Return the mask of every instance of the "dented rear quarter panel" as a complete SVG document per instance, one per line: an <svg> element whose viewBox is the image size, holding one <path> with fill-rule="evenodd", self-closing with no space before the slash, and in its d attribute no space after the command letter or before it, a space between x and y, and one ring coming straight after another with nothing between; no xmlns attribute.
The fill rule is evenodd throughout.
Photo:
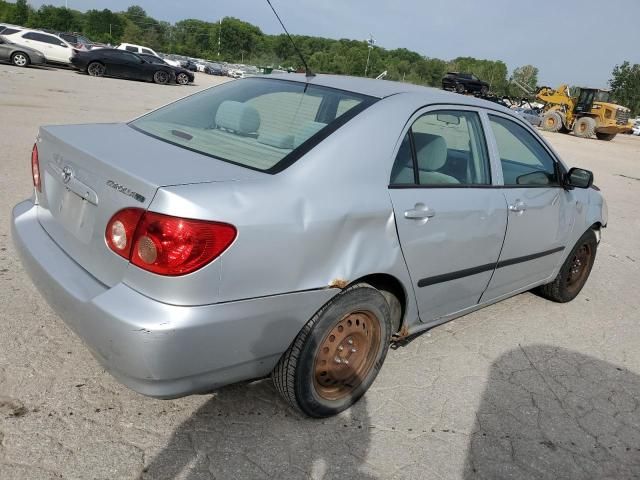
<svg viewBox="0 0 640 480"><path fill-rule="evenodd" d="M392 275L403 284L408 301L405 316L409 323L417 322L417 309L411 284L398 239L393 211L387 189L394 152L404 124L415 108L414 94L403 94L382 99L327 138L289 168L276 175L263 174L259 179L165 187L159 190L149 208L154 211L179 216L229 222L237 227L238 235L233 245L216 261L193 274L175 279L158 277L131 266L124 282L144 294L170 304L183 305L199 305L316 289L333 288L337 295L341 287L369 274L382 273Z"/></svg>

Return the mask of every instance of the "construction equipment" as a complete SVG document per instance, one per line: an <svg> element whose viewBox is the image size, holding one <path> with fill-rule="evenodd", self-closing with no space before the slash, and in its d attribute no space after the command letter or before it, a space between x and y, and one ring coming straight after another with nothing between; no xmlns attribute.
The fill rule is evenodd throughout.
<svg viewBox="0 0 640 480"><path fill-rule="evenodd" d="M568 86L564 84L554 89L547 87L541 87L536 94L536 98L545 104L542 122L542 129L549 131L566 133L573 131L576 136L589 138L594 135L601 140L610 141L619 133L627 132L630 128L629 123L630 109L610 102L610 93L605 90L590 88L580 88L578 95L572 96Z"/></svg>

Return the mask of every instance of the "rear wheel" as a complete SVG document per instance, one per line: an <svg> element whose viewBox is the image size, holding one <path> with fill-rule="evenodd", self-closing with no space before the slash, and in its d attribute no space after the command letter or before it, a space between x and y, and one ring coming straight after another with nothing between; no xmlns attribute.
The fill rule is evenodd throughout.
<svg viewBox="0 0 640 480"><path fill-rule="evenodd" d="M180 72L176 77L176 82L181 85L187 85L189 82L189 78L187 74L183 72Z"/></svg>
<svg viewBox="0 0 640 480"><path fill-rule="evenodd" d="M542 296L550 300L561 303L568 302L572 300L578 295L585 284L592 269L595 260L597 248L597 242L595 234L590 228L578 241L562 266L557 276L552 283L538 287L537 292Z"/></svg>
<svg viewBox="0 0 640 480"><path fill-rule="evenodd" d="M596 132L596 137L600 140L606 141L610 141L618 134L614 133L604 133Z"/></svg>
<svg viewBox="0 0 640 480"><path fill-rule="evenodd" d="M542 119L542 126L543 130L552 132L556 132L560 131L563 127L562 118L560 114L556 111L552 111L545 113Z"/></svg>
<svg viewBox="0 0 640 480"><path fill-rule="evenodd" d="M487 86L482 86L480 90L480 94L483 96L486 96L488 94L489 90Z"/></svg>
<svg viewBox="0 0 640 480"><path fill-rule="evenodd" d="M102 63L98 62L93 62L88 65L87 69L87 73L91 76L98 77L103 77L106 72L106 68Z"/></svg>
<svg viewBox="0 0 640 480"><path fill-rule="evenodd" d="M595 134L596 122L593 118L589 117L582 117L576 121L574 127L574 135L584 138L591 138Z"/></svg>
<svg viewBox="0 0 640 480"><path fill-rule="evenodd" d="M276 389L291 406L309 416L320 418L334 415L353 405L367 390L373 382L386 356L391 336L391 329L389 305L380 291L367 284L356 284L333 298L305 325L289 348L283 355L273 371L272 376Z"/></svg>
<svg viewBox="0 0 640 480"><path fill-rule="evenodd" d="M153 81L158 84L167 84L169 81L170 77L169 73L163 70L159 70L155 72L153 77Z"/></svg>
<svg viewBox="0 0 640 480"><path fill-rule="evenodd" d="M12 54L11 59L12 64L19 67L25 67L29 65L30 61L28 55L22 52L16 52Z"/></svg>
<svg viewBox="0 0 640 480"><path fill-rule="evenodd" d="M456 83L455 89L457 93L463 94L465 91L466 90L464 85L459 83L457 85Z"/></svg>

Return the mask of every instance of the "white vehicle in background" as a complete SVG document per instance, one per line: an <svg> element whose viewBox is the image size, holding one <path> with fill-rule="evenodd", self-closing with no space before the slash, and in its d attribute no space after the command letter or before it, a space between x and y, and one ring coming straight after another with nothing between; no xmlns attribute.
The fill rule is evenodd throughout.
<svg viewBox="0 0 640 480"><path fill-rule="evenodd" d="M48 62L70 64L72 58L75 53L73 46L63 39L56 35L36 30L24 29L8 35L4 34L5 38L18 45L32 48L42 52Z"/></svg>
<svg viewBox="0 0 640 480"><path fill-rule="evenodd" d="M168 64L172 66L179 67L181 66L179 61L174 60L166 58L160 55L149 47L144 46L140 45L125 43L121 43L115 48L128 51L138 54L147 54L152 55L156 57L162 58Z"/></svg>
<svg viewBox="0 0 640 480"><path fill-rule="evenodd" d="M244 76L245 76L243 71L238 69L231 69L233 70L229 70L228 75L229 76L233 78L239 79L240 78L244 78Z"/></svg>
<svg viewBox="0 0 640 480"><path fill-rule="evenodd" d="M638 136L640 136L640 117L638 117L634 122L634 124L632 130L632 134Z"/></svg>

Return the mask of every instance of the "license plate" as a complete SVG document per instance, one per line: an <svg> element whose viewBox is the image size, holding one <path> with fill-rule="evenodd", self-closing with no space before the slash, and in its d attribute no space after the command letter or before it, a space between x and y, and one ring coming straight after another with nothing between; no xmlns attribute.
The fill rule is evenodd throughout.
<svg viewBox="0 0 640 480"><path fill-rule="evenodd" d="M52 176L47 174L45 179L46 185L47 200L49 204L49 209L51 213L61 225L83 243L89 243L93 235L95 223L95 206L72 191Z"/></svg>

